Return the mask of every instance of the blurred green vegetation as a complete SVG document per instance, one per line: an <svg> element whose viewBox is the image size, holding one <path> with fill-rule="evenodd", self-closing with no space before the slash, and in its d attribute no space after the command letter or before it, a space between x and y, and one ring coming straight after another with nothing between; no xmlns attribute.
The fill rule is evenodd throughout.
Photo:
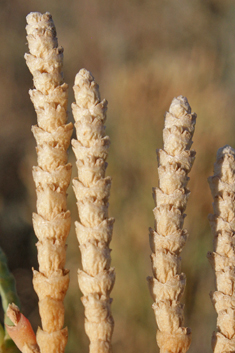
<svg viewBox="0 0 235 353"><path fill-rule="evenodd" d="M212 173L217 149L226 144L235 147L234 135L235 95L235 3L231 0L167 0L110 0L39 0L0 0L0 64L1 70L0 83L0 244L8 257L9 266L17 280L17 289L21 300L23 313L30 319L35 329L39 324L37 301L31 282L31 267L37 267L35 239L31 223L31 214L35 209L35 193L31 173L32 165L36 165L35 143L30 129L32 124L36 124L36 116L27 92L32 86L32 78L25 64L23 56L27 49L25 35L25 17L30 11L51 12L56 26L60 45L64 46L64 77L70 88L70 104L73 100L72 88L75 74L83 67L91 71L100 85L101 95L109 101L107 132L112 141L108 163L107 175L111 175L113 179L110 202L110 215L116 218L112 246L112 265L116 267L117 279L112 294L113 300L112 309L115 322L113 341L114 353L126 351L130 353L157 352L155 337L156 326L146 279L151 273L148 238L148 227L154 225L152 187L157 185L157 166L155 150L162 147L162 131L164 123L164 115L173 98L181 94L187 96L192 109L198 116L193 147L197 152L196 160L191 173L189 185L191 191L185 224L191 235L182 254L182 270L187 274L187 289L184 297L185 307L185 324L193 329L193 339L190 352L210 352L211 335L216 326L215 315L208 293L214 289L214 277L206 256L207 251L212 249L212 238L207 217L212 210L212 201L207 180ZM81 263L73 226L68 240L67 265L71 272L71 283L65 302L67 312L66 321L70 333L66 352L88 351L88 340L83 329L83 309L77 284L76 272ZM68 207L71 211L73 219L77 219L75 199L70 186L68 193ZM73 175L77 175L73 155L70 149L68 159L74 164ZM69 120L73 121L69 104Z"/></svg>
<svg viewBox="0 0 235 353"><path fill-rule="evenodd" d="M19 350L8 334L6 329L6 325L11 325L13 324L7 315L7 309L9 304L14 303L20 308L20 304L18 296L16 292L16 288L14 276L10 272L8 268L6 256L0 247L0 295L2 303L2 308L4 312L4 322L5 328L0 323L0 353L19 353Z"/></svg>

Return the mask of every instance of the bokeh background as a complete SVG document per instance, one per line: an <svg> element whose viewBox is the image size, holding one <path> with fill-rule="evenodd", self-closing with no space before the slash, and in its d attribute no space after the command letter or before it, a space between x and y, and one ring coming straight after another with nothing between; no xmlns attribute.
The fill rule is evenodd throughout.
<svg viewBox="0 0 235 353"><path fill-rule="evenodd" d="M206 257L207 251L212 249L212 238L207 217L212 210L212 200L206 178L212 174L217 149L228 143L235 148L235 3L231 0L167 0L66 0L0 0L0 241L0 245L8 256L9 266L15 276L24 314L32 321L35 330L40 323L37 306L37 299L32 287L31 267L37 268L36 241L31 223L31 215L35 208L35 193L31 173L32 166L36 164L35 142L31 133L31 125L36 123L36 116L28 95L28 89L32 87L32 78L25 64L23 56L27 49L25 34L25 17L30 11L51 12L56 26L59 42L64 48L64 77L69 86L70 104L73 100L72 88L75 75L83 66L92 72L100 86L101 96L109 101L106 129L112 141L108 162L107 174L113 178L110 202L110 215L116 218L112 244L112 265L116 267L117 279L112 294L113 299L112 310L115 321L113 340L113 352L141 353L158 351L155 339L156 326L146 279L151 273L148 229L154 222L152 211L154 204L152 197L152 187L157 185L157 166L155 149L162 147L162 131L164 123L164 115L173 98L181 94L187 97L192 108L198 115L193 147L197 152L189 183L191 194L186 212L185 226L189 231L190 237L182 254L182 270L187 274L187 288L184 296L185 310L185 324L193 330L193 339L190 352L211 352L210 342L212 333L216 325L216 317L208 294L214 287L214 276ZM77 285L76 271L80 264L80 256L73 226L68 240L67 265L71 273L71 284L65 301L66 311L66 324L69 328L69 341L66 349L67 353L88 351L88 340L83 329L83 307L80 300L81 294ZM75 199L71 186L68 190L68 206L72 213L73 220L77 219ZM70 149L69 160L74 166L73 173L76 177L74 156ZM69 103L68 120L73 121Z"/></svg>

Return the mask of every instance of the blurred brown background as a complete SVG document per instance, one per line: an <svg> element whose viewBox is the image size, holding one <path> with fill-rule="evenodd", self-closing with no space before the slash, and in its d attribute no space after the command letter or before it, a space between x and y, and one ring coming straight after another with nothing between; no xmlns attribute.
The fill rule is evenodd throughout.
<svg viewBox="0 0 235 353"><path fill-rule="evenodd" d="M92 72L100 86L101 94L109 103L107 133L111 138L108 173L113 179L110 203L110 215L116 218L112 247L112 265L116 267L117 279L112 295L114 299L112 309L115 322L113 341L114 353L128 352L132 353L157 352L155 337L156 326L146 279L151 274L148 229L154 222L152 211L154 204L152 197L152 187L157 185L157 167L155 149L162 147L162 134L164 115L173 98L181 94L187 96L192 108L198 115L193 147L198 152L189 184L191 191L185 224L191 235L182 254L182 270L187 274L187 289L184 297L185 307L185 324L193 329L193 339L190 352L210 352L210 338L215 326L215 315L208 293L214 289L214 277L206 256L207 251L212 249L212 238L207 217L212 210L212 200L206 178L212 174L217 149L227 143L235 148L235 98L235 1L221 0L128 0L67 0L0 0L0 108L0 244L8 256L10 268L15 275L24 313L32 322L35 329L39 323L36 296L33 291L31 281L31 266L37 268L36 250L34 245L36 241L31 224L31 214L35 209L35 195L31 172L32 165L36 165L35 143L31 131L31 125L36 123L36 116L27 92L32 86L32 78L25 64L23 56L27 49L25 34L25 17L30 11L51 12L56 26L59 42L64 48L64 77L70 88L70 104L73 100L72 88L75 75L83 66ZM66 321L70 331L67 352L88 352L88 341L83 328L83 308L80 300L81 294L77 286L76 271L81 262L73 226L68 240L67 265L71 272L71 282L65 303L67 312ZM68 206L75 221L77 212L71 186L68 191ZM74 164L74 177L76 173L73 153L69 150L69 161ZM69 104L69 120L73 121Z"/></svg>

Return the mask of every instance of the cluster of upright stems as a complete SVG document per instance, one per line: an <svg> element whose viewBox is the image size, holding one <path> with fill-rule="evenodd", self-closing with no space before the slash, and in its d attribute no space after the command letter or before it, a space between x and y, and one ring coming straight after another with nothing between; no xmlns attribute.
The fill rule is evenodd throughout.
<svg viewBox="0 0 235 353"><path fill-rule="evenodd" d="M33 270L33 284L39 299L39 310L43 326L37 330L35 350L26 345L25 350L29 353L39 349L41 353L63 353L67 342L67 328L64 328L64 307L63 302L69 283L69 271L64 269L66 257L66 241L70 228L70 213L67 209L66 200L66 193L71 177L71 164L67 164L67 153L73 129L72 123L67 124L67 94L68 86L62 81L63 49L58 46L55 27L50 14L30 13L27 17L27 38L30 53L25 55L26 62L32 75L35 89L28 91L37 113L37 125L32 128L37 144L38 166L33 168L33 178L36 186L37 200L37 213L33 214L33 224L38 241L37 245L38 253L39 271ZM111 313L111 303L110 294L115 281L115 271L111 266L110 245L114 220L108 216L108 202L110 194L111 178L105 176L110 139L106 136L104 123L106 119L107 101L100 99L99 88L90 72L83 69L76 75L74 89L76 103L72 103L77 139L72 141L73 148L77 161L78 177L73 180L73 186L77 200L79 222L75 223L77 236L81 252L82 268L78 270L78 283L83 294L82 301L85 308L85 330L90 340L90 353L112 353L111 341L114 323ZM165 127L163 131L163 148L157 151L158 160L159 186L153 189L153 194L156 205L154 209L155 223L155 230L150 229L150 240L153 277L148 277L149 288L154 301L153 307L158 327L157 340L161 353L184 353L188 350L191 340L191 330L184 325L183 305L179 303L185 288L186 278L180 267L181 263L180 254L189 234L183 227L187 202L190 192L187 186L189 179L188 175L195 159L195 151L190 149L196 121L196 114L192 112L186 97L180 96L173 99L170 108L165 117ZM218 151L213 176L208 179L214 200L214 214L209 217L214 237L214 252L207 254L216 274L216 291L210 295L218 315L217 324L218 331L213 334L212 345L215 353L235 352L235 296L234 292L235 278L235 150L227 145Z"/></svg>
<svg viewBox="0 0 235 353"><path fill-rule="evenodd" d="M54 352L63 353L67 340L67 328L63 328L64 324L64 311L63 300L67 290L69 282L68 270L64 270L65 260L66 240L70 227L70 213L67 209L66 202L66 191L70 182L71 172L71 165L67 163L67 149L70 143L73 127L71 123L66 126L67 116L67 84L63 83L62 69L63 49L58 46L55 27L50 14L31 13L27 17L27 37L30 54L25 54L26 62L33 76L35 89L29 92L37 114L38 125L32 128L37 144L38 166L33 168L33 177L36 185L37 201L37 213L33 215L33 222L35 233L39 240L37 244L38 253L39 271L33 271L33 282L35 290L39 298L39 309L43 327L37 331L37 341L41 353ZM111 303L110 295L115 279L114 269L110 267L111 259L109 245L112 235L114 219L108 217L108 202L111 184L111 177L105 177L106 163L110 141L106 135L104 123L106 118L107 100L100 101L98 86L89 71L82 69L76 76L74 89L76 102L72 105L77 135L77 140L73 140L73 147L77 160L78 178L73 181L74 190L76 195L80 221L76 223L76 231L81 250L83 270L78 270L78 279L80 288L83 294L82 301L85 308L85 330L90 340L90 353L111 353L111 340L114 324L110 309Z"/></svg>
<svg viewBox="0 0 235 353"><path fill-rule="evenodd" d="M195 151L190 150L196 119L196 114L192 112L187 100L183 95L173 99L169 111L165 116L165 127L163 131L163 149L159 149L157 152L158 161L159 187L153 189L153 194L156 205L153 211L155 219L155 230L150 229L150 244L152 252L151 258L152 262L153 277L148 277L150 291L154 301L153 308L158 326L157 337L157 342L161 353L183 353L188 350L191 340L191 333L189 328L183 327L183 305L179 302L184 291L186 279L180 268L181 259L179 255L187 239L188 235L187 231L183 229L184 213L189 195L189 191L187 185L189 179L188 174L191 169L195 156Z"/></svg>
<svg viewBox="0 0 235 353"><path fill-rule="evenodd" d="M216 163L214 165L214 175L208 179L214 201L213 206L214 214L209 216L212 230L214 237L213 252L208 253L208 257L215 272L216 282L216 291L210 294L213 304L218 315L217 320L217 332L214 332L212 338L212 345L214 353L231 352L235 352L235 150L229 146L225 146L218 150Z"/></svg>
<svg viewBox="0 0 235 353"><path fill-rule="evenodd" d="M63 302L69 283L69 271L64 269L66 257L66 247L65 243L70 229L70 213L67 209L66 200L66 192L71 176L71 164L67 164L67 149L70 143L73 127L71 123L66 125L67 119L67 95L68 85L63 82L62 68L63 62L63 49L58 46L55 27L50 14L30 13L27 17L27 24L26 28L28 44L30 54L25 55L27 65L33 76L34 88L29 93L37 114L37 126L33 126L32 130L36 140L38 166L33 168L33 178L36 186L37 202L37 213L33 214L33 222L35 233L38 239L37 247L38 253L39 271L33 270L33 282L34 288L39 298L39 310L43 327L37 329L37 340L41 353L63 353L67 342L67 328L63 328L64 324L64 307Z"/></svg>
<svg viewBox="0 0 235 353"><path fill-rule="evenodd" d="M115 273L113 268L110 268L111 259L110 254L109 244L111 240L114 219L108 217L108 201L110 193L111 181L111 177L105 177L105 172L107 165L106 160L110 142L109 137L105 135L105 128L104 123L106 118L107 100L100 100L99 88L90 72L82 68L76 76L75 80L74 91L76 103L72 103L72 108L74 117L77 136L77 140L72 140L73 149L77 160L76 164L78 169L78 178L73 179L73 186L77 200L77 204L80 221L75 223L76 227L76 232L80 247L83 270L78 270L78 280L80 288L83 294L82 301L85 308L85 329L90 341L90 353L111 353L111 340L114 324L110 308L111 304L110 293L113 287L115 279Z"/></svg>

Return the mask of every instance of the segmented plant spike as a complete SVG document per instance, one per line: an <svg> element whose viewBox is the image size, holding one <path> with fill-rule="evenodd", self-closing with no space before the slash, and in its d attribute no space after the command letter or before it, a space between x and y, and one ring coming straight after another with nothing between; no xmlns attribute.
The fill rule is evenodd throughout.
<svg viewBox="0 0 235 353"><path fill-rule="evenodd" d="M180 96L173 99L169 111L165 116L165 126L163 132L163 149L159 149L157 152L158 161L159 187L153 189L153 195L156 205L153 211L155 219L155 230L150 229L150 244L152 252L151 258L152 262L153 277L148 277L149 288L154 301L153 308L158 326L157 337L157 342L161 353L184 353L188 350L191 340L191 332L189 328L183 327L184 316L183 313L183 306L180 302L185 286L186 279L184 273L181 273L181 261L180 254L188 236L187 230L183 229L183 224L185 216L184 212L190 192L187 185L189 179L188 174L191 169L195 156L195 151L191 150L192 140L196 119L196 114L192 112L186 97Z"/></svg>
<svg viewBox="0 0 235 353"><path fill-rule="evenodd" d="M28 44L30 53L25 55L26 62L33 77L35 89L29 91L30 97L34 105L37 116L37 126L33 126L32 130L37 143L38 166L33 168L33 178L36 186L37 200L37 213L33 214L33 223L35 232L38 239L37 247L38 253L39 271L33 270L33 280L34 288L39 298L39 310L43 326L37 330L37 340L41 353L63 353L67 342L67 328L63 328L64 324L64 309L63 302L69 283L69 271L64 269L66 257L66 247L65 243L70 229L70 213L67 209L66 198L66 191L70 182L71 172L71 164L67 164L67 149L70 143L73 127L71 123L67 125L67 95L68 85L63 82L62 68L63 64L63 49L58 46L55 27L50 13L41 14L36 12L28 14L26 27Z"/></svg>
<svg viewBox="0 0 235 353"><path fill-rule="evenodd" d="M227 352L235 352L235 323L234 319L235 315L235 294L234 290L235 276L235 150L229 146L224 146L218 150L216 161L214 165L214 175L208 179L214 201L213 206L214 214L209 216L211 226L214 237L214 247L213 252L208 252L208 258L215 272L216 282L216 291L210 293L211 299L217 313L217 332L214 332L212 338L212 345L214 353Z"/></svg>
<svg viewBox="0 0 235 353"><path fill-rule="evenodd" d="M90 353L111 353L111 340L114 324L111 312L111 304L110 293L113 287L115 279L115 275L114 268L110 268L111 261L109 244L111 240L114 219L108 217L108 202L111 184L111 177L105 177L105 171L107 166L106 159L108 155L108 150L110 142L109 137L105 135L105 128L104 123L106 118L107 100L101 101L98 86L95 82L93 77L89 71L83 69L76 75L74 89L76 103L73 103L72 107L77 135L77 140L72 140L72 145L77 160L78 178L73 179L73 186L77 200L77 203L80 222L76 222L76 231L80 249L83 269L78 271L78 280L80 288L83 294L82 301L85 308L85 330L90 340Z"/></svg>

